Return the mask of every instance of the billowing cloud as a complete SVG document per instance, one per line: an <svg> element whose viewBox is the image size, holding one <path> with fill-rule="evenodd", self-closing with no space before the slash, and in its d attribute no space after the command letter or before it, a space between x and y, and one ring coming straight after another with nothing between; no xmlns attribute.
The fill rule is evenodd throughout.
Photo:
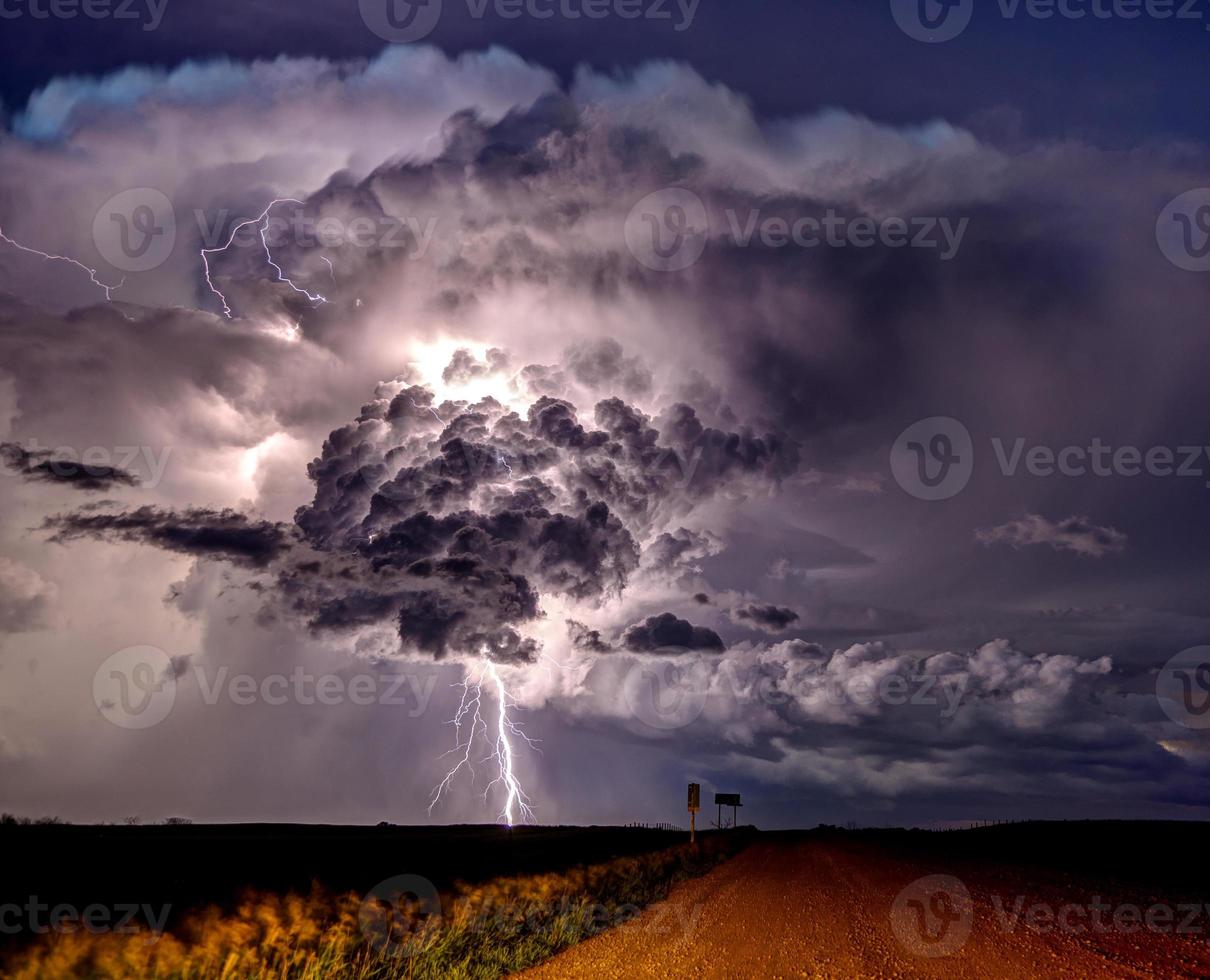
<svg viewBox="0 0 1210 980"><path fill-rule="evenodd" d="M47 582L34 570L8 558L0 557L0 633L20 632L43 626L57 591L53 585Z"/></svg>
<svg viewBox="0 0 1210 980"><path fill-rule="evenodd" d="M1098 526L1085 517L1075 516L1055 522L1034 513L1021 518L995 527L980 529L976 532L977 541L985 545L1006 544L1015 549L1040 545L1047 546L1057 551L1068 551L1088 557L1099 558L1124 550L1128 536L1115 528Z"/></svg>
<svg viewBox="0 0 1210 980"><path fill-rule="evenodd" d="M772 633L783 632L800 619L800 614L790 608L767 604L750 603L731 610L731 617L737 624L751 626Z"/></svg>
<svg viewBox="0 0 1210 980"><path fill-rule="evenodd" d="M717 633L711 629L694 625L669 613L663 613L631 626L622 635L621 642L626 649L635 652L666 652L708 650L722 652L726 647Z"/></svg>
<svg viewBox="0 0 1210 980"><path fill-rule="evenodd" d="M116 498L80 507L80 479L50 479L49 458L6 449L3 550L32 574L6 572L0 620L23 628L61 616L66 631L37 633L36 661L59 683L5 675L26 696L6 725L57 760L89 740L82 724L56 742L43 723L114 649L148 638L191 663L253 670L419 663L441 677L435 714L413 720L419 758L445 736L446 690L468 657L499 663L546 738L553 785L576 786L584 757L606 758L621 738L657 791L686 774L662 771L670 756L748 784L807 787L814 803L1015 800L1043 768L1047 792L1078 805L1125 786L1138 800L1204 805L1194 757L1158 747L1181 736L1122 706L1144 696L1153 670L1209 621L1193 542L1208 528L1200 482L997 473L995 439L1061 447L1076 439L1169 445L1203 411L1204 281L1169 267L1153 242L1157 208L1205 172L1202 150L1148 145L1123 154L1076 142L999 147L944 119L894 127L838 109L784 120L759 117L744 97L673 63L606 74L582 68L567 88L550 72L500 49L451 59L432 48L397 46L368 61L207 62L50 83L19 112L0 146L0 227L16 241L82 262L105 284L123 279L91 234L102 204L127 189L155 188L172 203L176 243L158 268L129 274L110 302L84 269L0 244L0 435L10 447L138 448L138 466L111 465L91 486ZM397 757L399 714L319 724L302 714L232 720L216 710L164 731L164 749L244 737L280 750L280 783L214 762L226 799L282 799L292 774L313 771L313 750L356 756L343 799L400 785L392 804L421 819ZM907 426L943 413L964 423L977 450L969 488L948 501L924 501L895 485L887 454ZM672 187L693 193L706 217L701 258L675 274L645 265L626 242L637 203ZM858 221L922 220L966 229L956 254L886 244L802 247L769 231L832 214ZM647 726L626 695L630 673L668 667L702 687L701 714L680 730ZM200 254L282 197L273 212L271 264L253 224L231 249ZM53 801L68 793L45 766L4 775ZM1126 544L1136 562L1087 562L1076 581L1067 552L1100 558ZM1167 393L1145 411L1117 394L1124 376L1140 391ZM127 604L136 629L111 624L108 608ZM1021 548L1010 563L977 542ZM169 790L144 783L149 808Z"/></svg>

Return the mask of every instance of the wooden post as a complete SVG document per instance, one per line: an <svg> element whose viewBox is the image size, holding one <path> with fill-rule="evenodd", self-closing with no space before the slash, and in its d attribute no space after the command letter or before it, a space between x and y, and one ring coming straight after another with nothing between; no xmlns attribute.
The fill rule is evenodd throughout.
<svg viewBox="0 0 1210 980"><path fill-rule="evenodd" d="M695 823L696 813L700 808L700 784L694 783L690 783L688 787L688 808L691 818L691 844L695 844L696 840L696 828Z"/></svg>

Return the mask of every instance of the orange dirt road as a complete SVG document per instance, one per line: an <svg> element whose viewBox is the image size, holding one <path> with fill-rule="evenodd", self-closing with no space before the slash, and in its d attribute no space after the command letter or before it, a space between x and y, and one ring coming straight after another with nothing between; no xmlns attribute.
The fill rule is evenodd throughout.
<svg viewBox="0 0 1210 980"><path fill-rule="evenodd" d="M916 977L1009 978L1210 977L1210 909L1190 903L1164 903L1154 896L1096 888L1074 879L982 865L946 867L936 861L902 856L891 846L854 840L762 840L706 875L677 885L666 901L649 907L638 917L567 950L521 976L529 978L790 978L899 978Z"/></svg>

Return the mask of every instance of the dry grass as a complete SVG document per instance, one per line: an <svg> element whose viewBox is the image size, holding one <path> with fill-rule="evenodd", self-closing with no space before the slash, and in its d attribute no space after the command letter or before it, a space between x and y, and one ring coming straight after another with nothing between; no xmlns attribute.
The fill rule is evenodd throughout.
<svg viewBox="0 0 1210 980"><path fill-rule="evenodd" d="M719 835L698 843L592 866L533 876L496 879L477 886L460 885L441 899L441 916L424 916L406 902L395 908L364 902L359 895L328 896L316 887L310 896L262 894L248 895L232 913L211 909L191 916L171 933L157 937L148 930L122 935L79 932L43 937L7 962L3 975L19 980L58 980L62 978L163 978L169 980L212 978L383 980L387 978L493 978L534 964L604 928L623 923L644 906L665 896L672 883L708 869L740 848L742 836Z"/></svg>

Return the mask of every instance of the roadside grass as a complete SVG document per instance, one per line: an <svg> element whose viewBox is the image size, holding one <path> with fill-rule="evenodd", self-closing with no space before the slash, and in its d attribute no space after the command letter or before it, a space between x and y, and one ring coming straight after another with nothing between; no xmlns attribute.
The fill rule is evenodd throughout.
<svg viewBox="0 0 1210 980"><path fill-rule="evenodd" d="M45 936L12 956L2 972L15 980L115 980L136 977L163 980L321 980L395 980L494 978L531 966L602 930L627 923L645 906L664 898L674 883L704 872L739 851L749 839L742 831L704 837L694 848L686 844L643 855L618 858L610 862L537 875L498 878L476 886L460 885L440 898L440 913L431 914L412 896L389 896L387 901L367 900L353 893L330 897L317 887L308 895L247 894L232 913L210 908L189 917L179 928L159 936L147 930L120 935L73 932Z"/></svg>

